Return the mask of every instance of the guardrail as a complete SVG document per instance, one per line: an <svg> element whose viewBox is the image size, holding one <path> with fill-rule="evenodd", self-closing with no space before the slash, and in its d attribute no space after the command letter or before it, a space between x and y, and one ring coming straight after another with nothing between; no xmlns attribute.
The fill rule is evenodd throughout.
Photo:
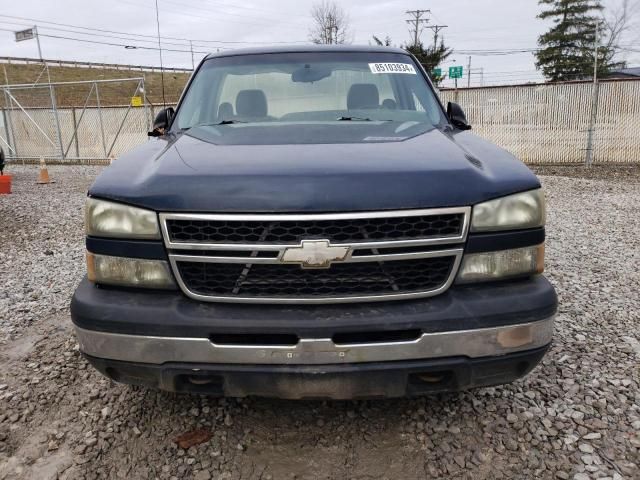
<svg viewBox="0 0 640 480"><path fill-rule="evenodd" d="M153 66L122 64L118 64L74 61L55 59L40 59L24 57L20 57L0 56L0 63L15 64L42 64L45 62L51 67L59 67L82 68L93 69L91 68L111 69L128 71L159 72L161 71L159 67ZM168 72L191 73L192 70L188 68L163 67L163 71Z"/></svg>

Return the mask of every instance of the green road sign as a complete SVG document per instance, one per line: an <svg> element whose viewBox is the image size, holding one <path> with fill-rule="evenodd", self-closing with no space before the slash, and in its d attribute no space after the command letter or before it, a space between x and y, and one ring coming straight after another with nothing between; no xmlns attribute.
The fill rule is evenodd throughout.
<svg viewBox="0 0 640 480"><path fill-rule="evenodd" d="M449 67L449 77L453 79L462 78L463 76L463 67L461 66L453 66Z"/></svg>
<svg viewBox="0 0 640 480"><path fill-rule="evenodd" d="M442 75L442 69L440 68L434 68L432 71L433 76L436 77L441 77Z"/></svg>

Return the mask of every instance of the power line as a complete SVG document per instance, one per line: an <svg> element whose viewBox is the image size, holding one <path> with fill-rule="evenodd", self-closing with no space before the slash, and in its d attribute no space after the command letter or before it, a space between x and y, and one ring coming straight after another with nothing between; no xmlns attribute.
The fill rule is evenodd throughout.
<svg viewBox="0 0 640 480"><path fill-rule="evenodd" d="M454 49L454 53L459 54L468 55L491 56L511 55L515 54L530 53L535 53L541 49L536 48L531 49L516 49L494 50L460 50Z"/></svg>
<svg viewBox="0 0 640 480"><path fill-rule="evenodd" d="M136 42L142 42L156 44L158 40L144 39L140 39L136 38L134 39L124 36L86 32L54 27L44 26L43 29L50 30L57 32L63 32L102 38L110 38L124 40L132 40ZM0 21L1 24L14 25L22 27L29 27L33 25L28 24L13 22ZM188 46L184 43L167 42L163 40L163 45Z"/></svg>
<svg viewBox="0 0 640 480"><path fill-rule="evenodd" d="M253 11L259 11L268 13L272 13L272 11L265 9L252 6L250 7L240 5L224 3L218 1L208 0L207 4L208 3L212 3L216 4L216 3L226 7L248 10ZM308 15L302 15L292 14L288 13L288 16L292 16L296 17L301 18L311 19L312 17Z"/></svg>
<svg viewBox="0 0 640 480"><path fill-rule="evenodd" d="M422 30L419 26L426 23L430 20L421 17L424 15L430 13L430 10L417 10L411 10L404 12L413 18L405 20L409 25L413 24L414 27L412 31L414 35L414 41L413 45L417 47L419 37Z"/></svg>
<svg viewBox="0 0 640 480"><path fill-rule="evenodd" d="M225 15L245 18L248 18L246 13L237 13L225 11L218 8L214 9L207 8L201 5L196 6L175 0L161 0L164 4L187 7L197 11L208 12L218 15ZM264 18L266 22L259 22L262 24L272 24L276 22L276 18L270 19L261 14L259 18ZM281 15L276 13L276 17L280 20L280 23L286 23L298 25L293 22L282 22ZM273 11L261 9L264 12L268 13L269 15L273 15ZM255 9L248 7L238 7L254 11ZM223 4L225 6L229 6L231 5ZM249 24L253 22L245 22ZM311 18L310 16L305 18Z"/></svg>
<svg viewBox="0 0 640 480"><path fill-rule="evenodd" d="M0 14L0 17L20 20L40 24L44 24L60 26L97 32L131 36L132 37L141 37L155 39L155 35L149 35L126 32L103 29L92 27L87 27L38 19L26 17L15 16ZM190 40L199 43L241 44L280 44L303 43L308 43L308 40L299 40L283 42L261 41L240 41L218 40L192 39L166 36L165 39L174 40L180 40L186 42Z"/></svg>
<svg viewBox="0 0 640 480"><path fill-rule="evenodd" d="M179 15L187 17L196 18L201 20L216 21L223 23L236 23L242 25L255 25L263 27L266 25L273 25L273 22L267 22L242 21L227 19L228 18L223 19L219 18L220 15L224 15L224 12L216 11L209 11L212 13L216 13L215 17L208 15L199 15L194 13L190 13L181 9L170 9L165 6L161 9L174 15ZM136 7L141 9L145 9L144 5L138 2L134 2L126 0L118 0L119 2ZM279 22L300 27L299 23L287 22ZM207 10L200 9L202 12Z"/></svg>
<svg viewBox="0 0 640 480"><path fill-rule="evenodd" d="M57 35L43 34L38 34L42 37L53 38L74 41L93 44L97 44L111 46L123 47L132 46L129 44L109 42L104 42L95 40L83 39ZM136 49L156 51L160 50L156 47L144 46L135 46ZM190 50L168 49L164 48L163 51L186 53L190 53ZM14 32L10 29L0 28L0 31ZM211 53L206 51L194 51L195 53L199 53L206 54Z"/></svg>

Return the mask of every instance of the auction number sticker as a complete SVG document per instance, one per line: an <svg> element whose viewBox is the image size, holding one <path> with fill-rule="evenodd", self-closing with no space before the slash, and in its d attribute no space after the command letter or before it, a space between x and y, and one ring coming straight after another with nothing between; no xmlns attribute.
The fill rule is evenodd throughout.
<svg viewBox="0 0 640 480"><path fill-rule="evenodd" d="M372 73L376 74L385 73L395 73L412 74L416 74L416 71L413 65L409 64L401 63L368 63L369 67Z"/></svg>

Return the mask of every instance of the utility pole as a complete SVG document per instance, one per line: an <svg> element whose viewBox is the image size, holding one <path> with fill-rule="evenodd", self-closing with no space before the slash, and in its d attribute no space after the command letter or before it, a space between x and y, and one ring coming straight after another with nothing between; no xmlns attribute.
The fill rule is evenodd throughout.
<svg viewBox="0 0 640 480"><path fill-rule="evenodd" d="M47 78L49 85L51 82L50 72L49 70L48 63L43 59L40 41L37 25L34 25L33 29L35 34L35 36L37 43L38 53L40 61L43 63L47 74Z"/></svg>
<svg viewBox="0 0 640 480"><path fill-rule="evenodd" d="M196 69L195 68L194 57L193 45L193 41L191 40L189 40L190 46L191 56L192 66L192 70Z"/></svg>
<svg viewBox="0 0 640 480"><path fill-rule="evenodd" d="M446 25L434 25L426 27L429 28L434 32L434 43L433 45L434 51L437 47L438 37L439 31L443 29L449 27Z"/></svg>
<svg viewBox="0 0 640 480"><path fill-rule="evenodd" d="M424 14L432 13L428 10L421 10L416 10L405 11L409 15L413 18L405 20L408 24L413 25L413 30L409 30L414 33L414 41L413 45L417 47L419 38L421 31L421 25L429 22L428 18L422 18Z"/></svg>
<svg viewBox="0 0 640 480"><path fill-rule="evenodd" d="M64 160L65 156L64 148L63 144L59 118L57 108L57 102L53 85L52 86L49 67L47 62L43 59L39 35L36 24L33 28L36 37L39 57L40 61L44 63L44 67L46 71L49 91L52 111L53 111L56 128L61 155L61 159Z"/></svg>
<svg viewBox="0 0 640 480"><path fill-rule="evenodd" d="M34 26L33 28L35 32L35 36L37 41L37 46L38 48L39 58L42 62L43 60L41 48L40 41L37 29L37 26Z"/></svg>
<svg viewBox="0 0 640 480"><path fill-rule="evenodd" d="M163 108L167 109L166 108L165 89L164 80L164 76L163 61L161 40L160 31L159 13L158 4L158 0L155 0L156 16L157 28L158 44L159 56L160 60L161 80L161 84L163 104Z"/></svg>
<svg viewBox="0 0 640 480"><path fill-rule="evenodd" d="M592 97L591 112L588 133L585 163L587 167L591 166L593 159L593 135L596 121L599 87L597 74L598 64L599 34L598 27L596 24L594 43L595 43L594 50L594 69L593 78Z"/></svg>
<svg viewBox="0 0 640 480"><path fill-rule="evenodd" d="M470 86L471 76L471 56L468 56L467 76L467 88L471 87Z"/></svg>

